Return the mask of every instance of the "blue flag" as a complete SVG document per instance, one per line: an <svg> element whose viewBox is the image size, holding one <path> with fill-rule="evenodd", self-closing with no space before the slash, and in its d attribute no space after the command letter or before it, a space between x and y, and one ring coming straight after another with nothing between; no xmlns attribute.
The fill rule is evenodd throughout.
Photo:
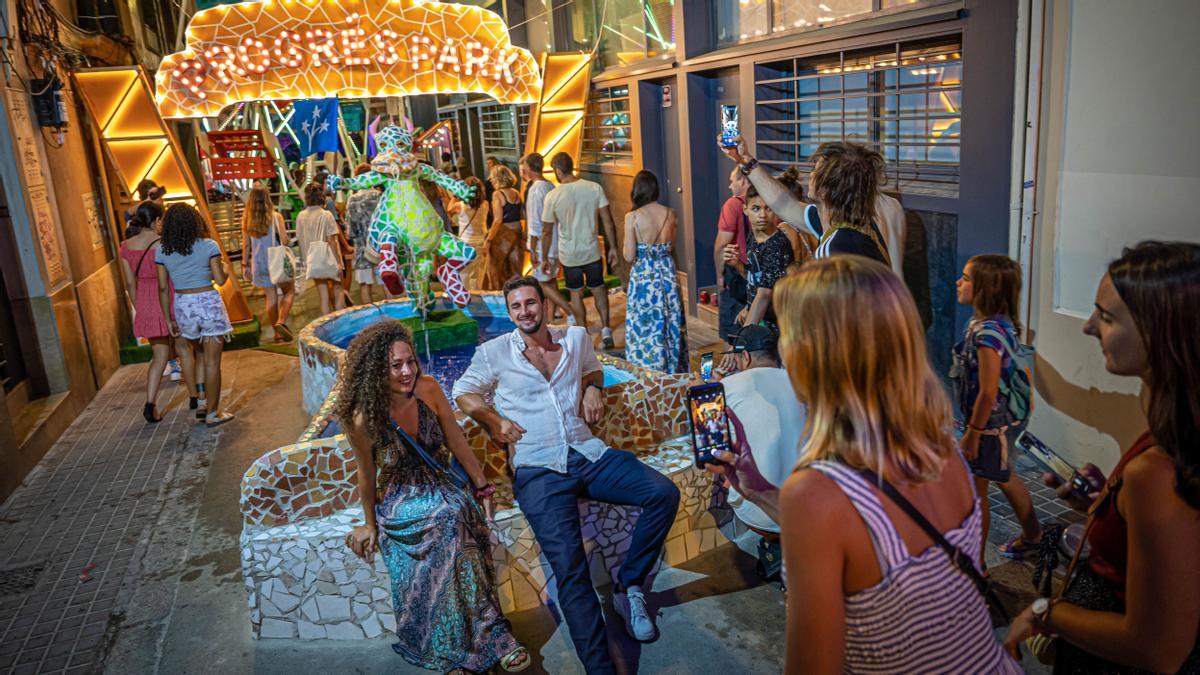
<svg viewBox="0 0 1200 675"><path fill-rule="evenodd" d="M293 103L294 113L290 121L291 128L295 131L299 142L301 159L319 152L337 152L339 144L337 124L339 110L337 97L323 99L301 100Z"/></svg>

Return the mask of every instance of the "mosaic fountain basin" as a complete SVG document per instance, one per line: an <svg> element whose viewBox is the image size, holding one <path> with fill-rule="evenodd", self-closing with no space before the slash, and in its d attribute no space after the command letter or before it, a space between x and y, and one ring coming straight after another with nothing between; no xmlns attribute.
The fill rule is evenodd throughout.
<svg viewBox="0 0 1200 675"><path fill-rule="evenodd" d="M242 479L241 502L244 524L241 537L242 559L253 635L262 638L336 639L373 638L394 630L388 574L378 558L373 567L355 558L343 544L344 535L363 518L358 504L354 453L331 418L337 369L347 344L360 330L383 317L404 318L416 314L410 302L400 299L339 311L310 324L299 335L304 403L313 419L296 443L268 452L251 465ZM616 357L600 354L605 374L605 416L592 430L611 447L632 452L676 483L682 497L676 521L670 532L660 564L678 565L716 547L725 540L718 527L729 518L722 491L715 489L709 475L693 468L685 403L688 377L644 369ZM529 525L512 497L505 450L490 445L484 431L471 419L459 413L460 424L488 479L497 485L492 554L500 605L506 613L556 602L553 575L538 548ZM579 510L594 583L610 584L627 548L638 510L582 500ZM481 293L464 311L479 322L481 341L512 330L500 293ZM468 365L473 345L420 355L425 369L447 389Z"/></svg>

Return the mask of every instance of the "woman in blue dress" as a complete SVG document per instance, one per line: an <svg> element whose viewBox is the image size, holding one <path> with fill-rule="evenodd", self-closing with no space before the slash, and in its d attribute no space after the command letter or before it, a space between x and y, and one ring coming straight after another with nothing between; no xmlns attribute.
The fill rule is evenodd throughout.
<svg viewBox="0 0 1200 675"><path fill-rule="evenodd" d="M659 183L654 173L644 170L635 175L631 197L635 209L626 215L623 257L633 264L628 288L626 312L626 359L640 366L668 373L683 373L689 370L687 341L681 294L674 262L671 253L677 225L675 211L658 203Z"/></svg>
<svg viewBox="0 0 1200 675"><path fill-rule="evenodd" d="M398 641L392 649L413 665L445 673L486 672L497 664L512 673L530 665L530 655L516 640L497 602L485 512L489 515L495 486L487 482L445 396L434 378L422 375L409 330L397 320L384 320L365 329L351 343L343 361L336 416L352 446L357 464L358 486L366 523L347 534L346 543L357 555L372 563L376 552L381 553L390 575ZM469 492L455 484L448 467L452 452L470 478Z"/></svg>

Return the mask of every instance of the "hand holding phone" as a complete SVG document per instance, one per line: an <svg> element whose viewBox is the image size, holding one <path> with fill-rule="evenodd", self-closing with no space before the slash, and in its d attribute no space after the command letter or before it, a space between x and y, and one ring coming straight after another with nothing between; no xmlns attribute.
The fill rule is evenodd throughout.
<svg viewBox="0 0 1200 675"><path fill-rule="evenodd" d="M695 463L697 467L704 468L706 464L722 464L713 455L713 451L729 451L732 447L732 439L726 407L724 386L719 381L691 387L688 391L688 403L692 429L692 435Z"/></svg>
<svg viewBox="0 0 1200 675"><path fill-rule="evenodd" d="M1060 490L1060 496L1071 498L1085 507L1103 487L1104 480L1098 469L1091 465L1085 466L1084 470L1077 469L1055 453L1027 430L1022 432L1015 442L1018 447L1026 452L1029 457L1048 470L1065 490Z"/></svg>
<svg viewBox="0 0 1200 675"><path fill-rule="evenodd" d="M740 136L739 125L738 105L721 105L721 144L725 147L737 147L737 138Z"/></svg>

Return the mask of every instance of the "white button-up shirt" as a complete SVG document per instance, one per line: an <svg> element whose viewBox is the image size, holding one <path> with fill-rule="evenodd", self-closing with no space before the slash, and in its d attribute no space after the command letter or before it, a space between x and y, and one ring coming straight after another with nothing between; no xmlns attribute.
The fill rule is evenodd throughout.
<svg viewBox="0 0 1200 675"><path fill-rule="evenodd" d="M576 326L564 330L549 327L551 339L562 347L562 354L549 380L524 356L527 346L518 329L480 345L476 350L469 367L453 387L452 396L456 398L468 394L493 395L495 409L502 416L516 423L526 430L513 449L512 462L514 470L522 466L542 467L566 474L568 450L574 449L590 461L596 461L606 451L606 444L594 436L580 415L582 376L603 369L595 355L591 339L584 328Z"/></svg>

